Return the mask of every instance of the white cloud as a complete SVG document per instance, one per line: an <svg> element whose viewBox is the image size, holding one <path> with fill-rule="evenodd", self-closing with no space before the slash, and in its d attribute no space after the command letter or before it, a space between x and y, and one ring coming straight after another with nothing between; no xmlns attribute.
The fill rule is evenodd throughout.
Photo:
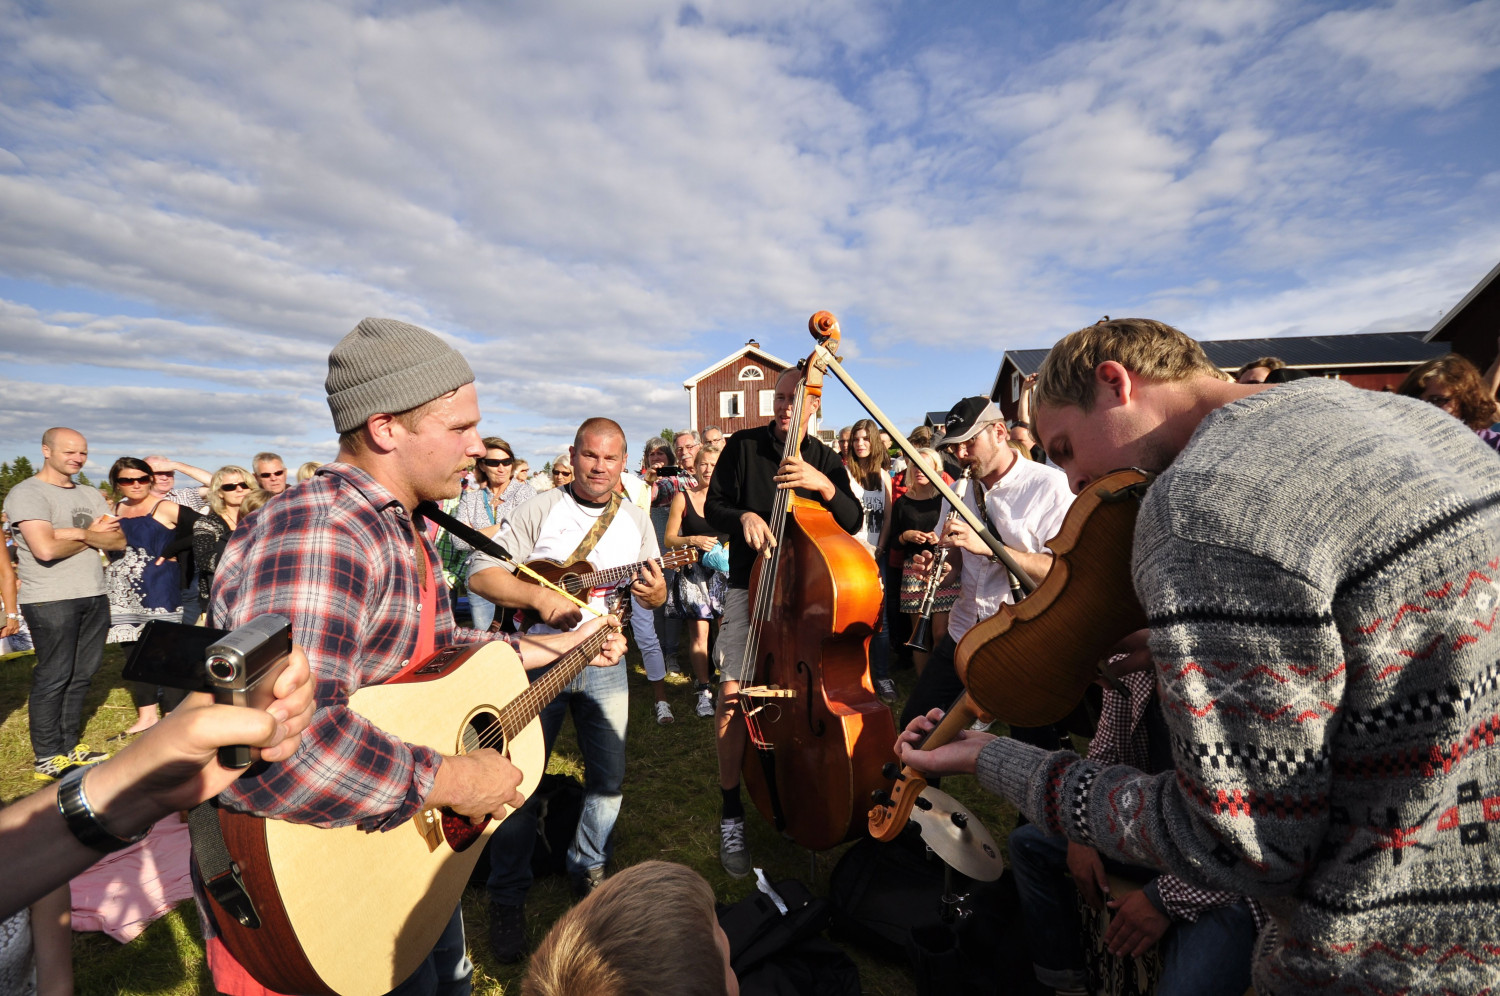
<svg viewBox="0 0 1500 996"><path fill-rule="evenodd" d="M250 396L249 415L298 413L247 432L326 445L320 390L327 348L366 313L404 318L446 334L472 359L489 419L519 446L554 447L586 415L615 414L634 439L684 417L683 379L754 334L785 356L806 351L805 316L823 306L855 319L850 351L939 384L941 352L985 344L1035 345L1113 300L1177 302L1216 329L1245 314L1260 328L1309 327L1355 311L1377 324L1451 302L1449 228L1466 230L1481 257L1500 192L1487 161L1415 165L1371 138L1413 108L1463 110L1493 87L1499 1L1385 4L1324 13L1273 0L1128 0L1049 34L1061 40L1039 56L969 31L963 13L924 8L935 29L921 42L896 35L897 5L805 0L498 5L269 0L251 7L187 1L152 8L84 0L61 7L0 9L0 206L0 275L58 288L81 287L162 317L129 318L98 307L57 308L15 291L0 307L0 355L12 368L90 364L93 379L137 383L146 372ZM1376 293L1349 275L1399 269L1405 294ZM178 425L222 449L218 425Z"/></svg>

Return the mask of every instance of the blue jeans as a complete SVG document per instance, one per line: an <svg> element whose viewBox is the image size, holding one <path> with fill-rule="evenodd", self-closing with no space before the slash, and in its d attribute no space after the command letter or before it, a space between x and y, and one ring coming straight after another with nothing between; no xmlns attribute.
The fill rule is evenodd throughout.
<svg viewBox="0 0 1500 996"><path fill-rule="evenodd" d="M1047 834L1032 823L1018 828L1009 835L1010 862L1021 901L1023 923L1038 982L1054 988L1084 987L1085 973L1075 886L1067 870L1067 839ZM1241 996L1249 986L1255 930L1253 917L1246 902L1204 910L1195 921L1175 920L1162 939L1163 975L1156 989L1157 996ZM1104 859L1106 870L1147 881L1159 873Z"/></svg>
<svg viewBox="0 0 1500 996"><path fill-rule="evenodd" d="M666 665L653 611L642 606L639 601L634 599L629 623L636 645L640 651L647 679L651 681L658 681L665 677Z"/></svg>
<svg viewBox="0 0 1500 996"><path fill-rule="evenodd" d="M98 596L24 604L20 607L32 635L36 656L29 706L30 735L35 758L44 759L67 754L79 743L83 709L94 674L99 670L110 621L110 610L107 596ZM81 555L93 555L90 550Z"/></svg>
<svg viewBox="0 0 1500 996"><path fill-rule="evenodd" d="M473 628L482 632L489 629L493 621L496 611L495 603L491 602L476 594L471 590L468 594L469 604Z"/></svg>
<svg viewBox="0 0 1500 996"><path fill-rule="evenodd" d="M610 855L610 838L620 809L625 768L625 737L628 718L627 665L623 660L609 667L586 667L540 714L546 751L549 757L565 715L571 712L584 762L585 799L577 833L566 857L569 874L577 881L590 869L605 866ZM491 901L509 906L521 906L532 883L531 856L537 835L538 813L531 800L505 820L492 836L489 851L491 870L487 885ZM533 683L547 671L533 672Z"/></svg>
<svg viewBox="0 0 1500 996"><path fill-rule="evenodd" d="M471 991L473 966L467 956L465 936L460 905L454 912L447 927L426 959L411 976L390 992L387 996L469 996Z"/></svg>

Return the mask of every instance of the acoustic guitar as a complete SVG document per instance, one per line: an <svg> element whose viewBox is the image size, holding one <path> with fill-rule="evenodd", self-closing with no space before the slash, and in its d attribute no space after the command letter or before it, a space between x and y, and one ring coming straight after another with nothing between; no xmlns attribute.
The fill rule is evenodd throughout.
<svg viewBox="0 0 1500 996"><path fill-rule="evenodd" d="M410 976L427 956L451 918L478 858L503 816L476 826L451 811L426 810L391 830L371 833L352 827L328 829L219 810L223 838L261 923L252 930L213 899L214 914L226 947L254 978L274 991L311 996L380 996ZM518 790L529 798L545 767L545 748L538 714L597 654L609 632L602 629L563 656L531 684L517 654L503 641L445 648L396 681L360 688L350 698L348 707L378 727L404 741L454 755L492 746L508 756L524 775Z"/></svg>

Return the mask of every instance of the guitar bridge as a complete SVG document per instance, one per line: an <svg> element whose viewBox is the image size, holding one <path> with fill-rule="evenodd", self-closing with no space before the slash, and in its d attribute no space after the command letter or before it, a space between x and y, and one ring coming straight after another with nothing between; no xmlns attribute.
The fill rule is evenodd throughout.
<svg viewBox="0 0 1500 996"><path fill-rule="evenodd" d="M444 844L444 835L442 829L442 818L439 809L431 808L419 812L412 821L414 827L427 844L430 852L434 852Z"/></svg>

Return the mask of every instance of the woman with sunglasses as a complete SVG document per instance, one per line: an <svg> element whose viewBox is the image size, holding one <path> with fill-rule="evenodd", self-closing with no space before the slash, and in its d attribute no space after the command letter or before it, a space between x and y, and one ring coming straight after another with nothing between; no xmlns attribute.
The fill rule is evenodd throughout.
<svg viewBox="0 0 1500 996"><path fill-rule="evenodd" d="M491 537L498 531L499 525L511 509L536 495L535 489L527 483L512 478L513 450L506 441L497 437L486 437L483 441L486 451L485 456L477 461L480 472L480 486L465 491L459 503L456 518ZM483 631L489 629L495 614L495 604L471 592L469 596L470 609L474 628ZM454 550L472 549L457 536L452 536Z"/></svg>
<svg viewBox="0 0 1500 996"><path fill-rule="evenodd" d="M108 474L111 486L120 499L113 510L126 537L126 549L112 555L104 574L111 611L111 625L106 642L119 643L127 652L137 639L144 624L151 619L177 620L181 612L181 581L177 562L166 558L182 508L175 502L153 496L154 471L144 459L123 456L113 464ZM138 733L155 724L159 718L157 702L164 692L155 686L129 681L129 689L138 711L136 722L125 733ZM168 709L181 700L181 693L166 691Z"/></svg>
<svg viewBox="0 0 1500 996"><path fill-rule="evenodd" d="M558 455L551 463L550 475L552 488L563 487L571 483L574 474L569 453L565 452Z"/></svg>
<svg viewBox="0 0 1500 996"><path fill-rule="evenodd" d="M246 497L255 486L248 471L236 465L225 465L214 472L209 483L208 510L194 526L194 555L198 568L198 583L200 603L207 610L214 573L232 532L239 527L243 514L242 507Z"/></svg>

